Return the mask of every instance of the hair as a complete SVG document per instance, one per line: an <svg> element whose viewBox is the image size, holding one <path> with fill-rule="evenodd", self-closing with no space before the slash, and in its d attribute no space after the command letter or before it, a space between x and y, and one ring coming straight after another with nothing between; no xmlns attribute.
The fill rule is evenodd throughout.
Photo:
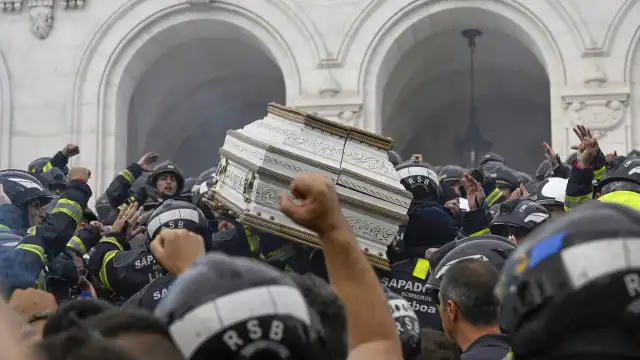
<svg viewBox="0 0 640 360"><path fill-rule="evenodd" d="M319 317L324 330L324 338L326 341L326 347L330 355L334 359L346 359L348 354L346 314L344 306L342 302L335 294L329 284L319 277L310 273L302 275L295 273L287 273L295 283L305 299L309 307L313 309Z"/></svg>
<svg viewBox="0 0 640 360"><path fill-rule="evenodd" d="M496 325L498 322L498 317L499 301L493 291L499 279L499 273L491 264L475 259L469 259L460 261L452 265L443 276L440 287L440 295L442 306L449 300L455 303L459 309L463 318L472 325L479 326L485 326Z"/></svg>
<svg viewBox="0 0 640 360"><path fill-rule="evenodd" d="M116 345L109 342L99 336L94 335L87 331L79 330L73 330L73 331L60 334L45 339L38 344L40 359L47 360L83 360L87 359L98 360L134 360L134 358Z"/></svg>
<svg viewBox="0 0 640 360"><path fill-rule="evenodd" d="M444 332L426 328L421 330L422 344L422 353L414 360L460 360L460 350L455 342L447 338Z"/></svg>
<svg viewBox="0 0 640 360"><path fill-rule="evenodd" d="M86 324L97 331L103 336L107 338L111 338L133 333L155 334L164 337L169 341L173 343L171 336L166 326L158 319L151 314L143 311L135 310L126 310L115 309L104 312L89 319Z"/></svg>
<svg viewBox="0 0 640 360"><path fill-rule="evenodd" d="M82 321L98 315L104 312L113 310L117 308L110 304L100 300L92 299L76 299L62 304L55 313L48 320L43 330L43 337L50 337L75 328L80 325L77 321Z"/></svg>

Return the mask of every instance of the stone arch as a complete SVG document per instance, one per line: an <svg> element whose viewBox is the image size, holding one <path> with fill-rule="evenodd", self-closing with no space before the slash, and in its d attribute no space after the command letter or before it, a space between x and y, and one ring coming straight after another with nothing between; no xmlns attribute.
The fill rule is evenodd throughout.
<svg viewBox="0 0 640 360"><path fill-rule="evenodd" d="M553 89L563 87L566 83L566 72L562 55L550 32L542 20L525 7L514 1L468 0L439 0L435 1L408 1L386 2L375 10L392 14L381 22L373 34L361 34L353 43L356 48L351 50L348 58L362 59L359 69L358 84L358 91L364 97L363 114L358 125L369 130L380 132L382 128L380 117L382 92L395 65L406 51L413 45L422 39L446 29L477 26L496 29L510 34L527 46L536 56L547 71L552 91L551 97L552 113L557 113L551 117L556 123L552 124L552 132L562 132L563 126L559 124L562 110L559 102L554 105ZM464 11L477 11L478 16L462 24L457 16ZM361 33L370 28L363 25ZM554 146L560 146L554 140Z"/></svg>
<svg viewBox="0 0 640 360"><path fill-rule="evenodd" d="M611 56L617 63L612 67L623 69L624 73L619 75L623 77L621 83L628 87L630 94L630 102L628 111L625 122L629 130L625 132L626 138L624 139L629 149L640 149L640 127L637 120L640 116L640 91L638 90L640 85L640 20L640 3L636 3L630 10L618 30L616 40L613 45ZM629 39L631 41L623 41Z"/></svg>
<svg viewBox="0 0 640 360"><path fill-rule="evenodd" d="M4 57L0 51L0 167L2 169L11 167L11 143L12 117L11 88L8 68L5 65Z"/></svg>
<svg viewBox="0 0 640 360"><path fill-rule="evenodd" d="M287 103L301 92L300 75L297 55L310 53L301 45L306 43L300 31L282 32L280 28L291 22L287 15L277 9L272 2L246 2L241 6L222 1L200 6L193 5L181 0L156 0L152 1L134 0L120 7L98 31L92 40L81 61L74 86L73 101L73 117L74 141L83 149L79 159L84 165L96 170L97 176L92 181L92 187L98 191L104 190L119 167L125 166L126 151L118 141L124 138L123 129L126 129L127 107L122 105L129 101L137 82L151 62L173 46L185 41L205 37L215 37L230 31L264 51L279 66L285 82ZM293 46L297 49L294 55Z"/></svg>

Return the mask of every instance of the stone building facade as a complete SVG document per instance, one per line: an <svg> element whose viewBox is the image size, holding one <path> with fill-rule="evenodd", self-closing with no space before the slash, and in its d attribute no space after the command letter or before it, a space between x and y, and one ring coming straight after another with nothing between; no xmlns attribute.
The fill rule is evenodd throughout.
<svg viewBox="0 0 640 360"><path fill-rule="evenodd" d="M493 149L530 172L541 159L541 141L548 141L564 156L574 140L571 127L582 122L595 130L604 150L623 152L640 147L640 90L637 85L640 78L640 0L0 0L0 168L25 168L31 159L52 154L68 142L80 144L81 154L73 160L93 169L92 187L103 191L116 171L149 150L176 161L192 176L215 162L224 132L263 116L267 101L279 102L393 137L401 154L420 152L431 162L459 162L453 147L454 139L463 133L468 123L469 50L459 32L468 27L482 30L476 53L476 93L479 123L484 137L493 142Z"/></svg>

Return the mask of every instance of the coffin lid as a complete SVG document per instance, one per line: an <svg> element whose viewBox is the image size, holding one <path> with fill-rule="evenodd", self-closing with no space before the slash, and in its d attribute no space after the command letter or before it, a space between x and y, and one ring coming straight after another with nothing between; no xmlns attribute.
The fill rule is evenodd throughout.
<svg viewBox="0 0 640 360"><path fill-rule="evenodd" d="M333 134L334 135L355 140L376 148L387 151L393 149L393 139L389 137L385 137L362 129L322 118L322 117L299 110L283 106L276 103L269 103L268 108L268 112L292 121L298 122L310 127Z"/></svg>

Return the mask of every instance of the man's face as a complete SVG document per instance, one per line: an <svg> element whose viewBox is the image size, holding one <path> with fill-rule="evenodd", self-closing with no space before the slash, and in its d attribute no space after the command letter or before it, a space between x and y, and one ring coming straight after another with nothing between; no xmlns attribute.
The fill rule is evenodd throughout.
<svg viewBox="0 0 640 360"><path fill-rule="evenodd" d="M76 234L81 230L88 226L89 225L89 221L86 219L81 219L83 220L79 221L76 227Z"/></svg>
<svg viewBox="0 0 640 360"><path fill-rule="evenodd" d="M36 226L41 224L43 220L46 215L45 208L41 205L40 200L36 199L27 203L27 209L29 221L29 226Z"/></svg>
<svg viewBox="0 0 640 360"><path fill-rule="evenodd" d="M156 189L161 193L165 195L172 196L176 194L178 184L176 179L174 175L168 173L164 173L159 175L157 179L156 185Z"/></svg>

